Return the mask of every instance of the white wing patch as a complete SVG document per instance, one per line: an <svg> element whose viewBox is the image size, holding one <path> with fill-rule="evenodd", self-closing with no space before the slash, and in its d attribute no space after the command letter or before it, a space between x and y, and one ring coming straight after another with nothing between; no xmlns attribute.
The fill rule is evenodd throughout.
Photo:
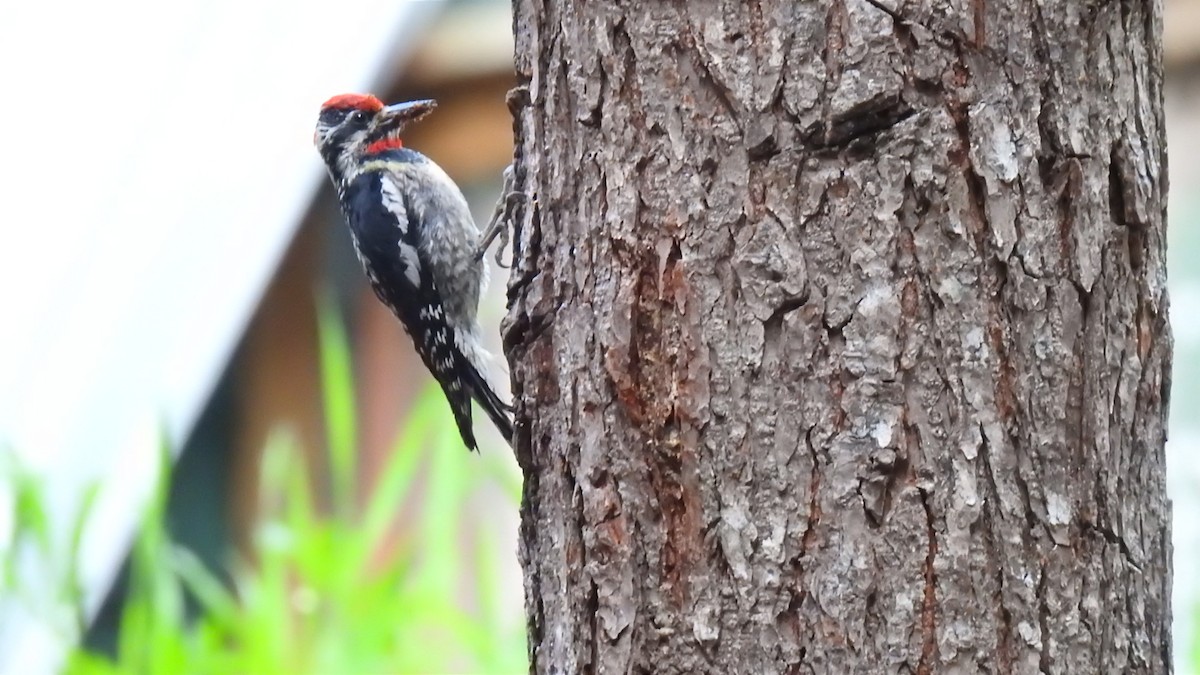
<svg viewBox="0 0 1200 675"><path fill-rule="evenodd" d="M382 204L395 218L399 229L402 234L408 234L408 219L402 195L398 186L385 175L380 179Z"/></svg>
<svg viewBox="0 0 1200 675"><path fill-rule="evenodd" d="M408 281L415 287L420 287L421 264L419 256L417 251L414 247L403 240L398 241L401 258L404 263L404 274Z"/></svg>

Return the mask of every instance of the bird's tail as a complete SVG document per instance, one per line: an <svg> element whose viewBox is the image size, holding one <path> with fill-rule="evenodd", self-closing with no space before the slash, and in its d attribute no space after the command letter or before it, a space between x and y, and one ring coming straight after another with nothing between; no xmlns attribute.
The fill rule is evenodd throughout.
<svg viewBox="0 0 1200 675"><path fill-rule="evenodd" d="M492 356L479 345L474 335L460 335L456 342L462 356L462 378L471 398L475 400L496 427L507 443L512 444L513 424L509 413L513 408L501 400L487 377L487 364L493 360ZM464 440L474 441L469 414L470 402L465 400L461 403L468 409L464 421L460 415L459 424ZM468 442L468 446L474 449L474 442Z"/></svg>
<svg viewBox="0 0 1200 675"><path fill-rule="evenodd" d="M478 368L471 367L469 381L471 392L473 397L498 430L507 443L512 446L513 423L509 415L511 407L503 402L495 392L490 383Z"/></svg>

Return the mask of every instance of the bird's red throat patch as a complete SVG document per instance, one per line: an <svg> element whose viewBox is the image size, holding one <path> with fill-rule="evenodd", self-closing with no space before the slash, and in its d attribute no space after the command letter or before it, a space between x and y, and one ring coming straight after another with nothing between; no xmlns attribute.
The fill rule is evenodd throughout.
<svg viewBox="0 0 1200 675"><path fill-rule="evenodd" d="M392 150L398 150L403 147L402 140L398 137L389 137L379 140L373 142L368 145L365 150L365 154L376 154Z"/></svg>

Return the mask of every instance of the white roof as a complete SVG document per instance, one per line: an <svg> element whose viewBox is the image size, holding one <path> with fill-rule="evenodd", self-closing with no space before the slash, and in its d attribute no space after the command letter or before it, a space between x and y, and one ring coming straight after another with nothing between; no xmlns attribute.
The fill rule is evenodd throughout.
<svg viewBox="0 0 1200 675"><path fill-rule="evenodd" d="M424 26L438 2L271 0L252 3L232 0L118 1L99 3L18 3L0 20L0 62L4 63L0 125L4 136L0 183L0 447L9 444L26 464L45 476L57 531L64 535L86 485L98 479L103 483L83 544L82 575L94 610L125 553L142 503L153 481L159 430L180 444L201 410L323 175L310 141L317 108L330 94L371 88L396 59L396 46ZM63 636L40 617L27 616L21 602L0 599L0 672L50 672L61 656ZM0 556L12 536L11 494L0 485Z"/></svg>

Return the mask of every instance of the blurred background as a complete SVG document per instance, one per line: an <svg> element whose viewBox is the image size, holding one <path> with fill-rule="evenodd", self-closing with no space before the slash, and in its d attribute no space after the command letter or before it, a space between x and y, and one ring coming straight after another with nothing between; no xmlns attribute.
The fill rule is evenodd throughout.
<svg viewBox="0 0 1200 675"><path fill-rule="evenodd" d="M310 139L318 105L336 92L373 91L386 101L436 97L439 111L409 131L406 143L434 157L463 188L481 221L489 214L511 155L511 120L503 99L513 82L510 8L505 0L282 2L116 0L108 3L8 3L0 9L0 52L5 150L0 210L0 471L0 673L77 672L332 672L433 671L520 672L524 669L523 598L515 551L519 480L509 452L493 434L475 456L441 431L452 423L398 325L367 289ZM1167 477L1175 508L1175 649L1178 673L1200 672L1200 407L1200 154L1190 150L1200 143L1200 0L1166 0L1167 115L1171 155L1170 276L1176 351ZM503 312L504 272L495 268L482 322L492 339ZM163 450L175 460L170 476L160 471ZM230 608L229 583L247 608ZM354 639L329 637L347 625Z"/></svg>
<svg viewBox="0 0 1200 675"><path fill-rule="evenodd" d="M315 672L332 661L338 672L524 669L523 598L515 545L520 480L511 453L483 418L479 456L440 431L454 426L398 323L368 290L311 139L319 105L335 93L370 91L387 101L435 97L440 109L406 135L406 143L435 158L463 189L482 223L490 214L512 151L512 123L504 99L513 82L511 17L508 2L356 0L341 2L194 0L163 2L120 1L108 3L6 3L0 10L0 34L6 142L0 245L0 449L14 456L0 491L0 549L6 556L4 593L0 595L0 673L52 672L77 636L92 653L112 655L125 670L213 672ZM149 552L165 569L176 543L221 581L285 591L293 615L353 613L357 621L397 626L368 648L387 658L387 667L374 669L358 643L305 648L333 630L364 633L357 624L303 626L294 615L214 625L220 642L284 640L280 653L205 667L186 637L143 631L147 645L132 645L136 614L210 616L219 600L196 602L195 579L139 575L135 543L146 504L162 479L170 482L160 520L173 542ZM338 591L336 575L361 576L357 565L394 584L370 589L393 606L373 615L361 605L372 599L346 591L332 606L308 607L315 592ZM366 543L317 523L389 505L397 504L385 531ZM495 344L503 311L504 270L494 270L480 320ZM309 520L295 514L296 458L306 458L313 502ZM271 546L280 547L278 579L246 571ZM159 454L164 445L176 460L172 478L159 478ZM264 476L264 452L275 446L282 476ZM390 477L389 498L373 504L370 487ZM350 486L337 495L338 462L351 466ZM420 456L415 466L388 466L394 453ZM142 598L138 585L173 587L169 593ZM103 671L104 663L78 661L72 668ZM370 551L339 560L337 552L357 547ZM506 389L506 373L491 378Z"/></svg>

